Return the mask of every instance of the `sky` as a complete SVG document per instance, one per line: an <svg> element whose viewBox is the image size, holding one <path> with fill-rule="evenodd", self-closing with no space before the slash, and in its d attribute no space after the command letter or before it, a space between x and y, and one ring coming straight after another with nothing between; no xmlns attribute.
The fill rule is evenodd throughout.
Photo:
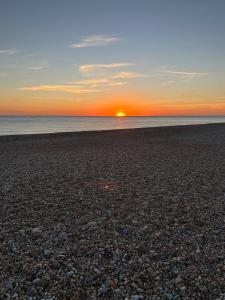
<svg viewBox="0 0 225 300"><path fill-rule="evenodd" d="M87 115L108 116L122 112L127 116L186 115L225 115L225 0L112 0L38 0L0 0L0 115Z"/></svg>

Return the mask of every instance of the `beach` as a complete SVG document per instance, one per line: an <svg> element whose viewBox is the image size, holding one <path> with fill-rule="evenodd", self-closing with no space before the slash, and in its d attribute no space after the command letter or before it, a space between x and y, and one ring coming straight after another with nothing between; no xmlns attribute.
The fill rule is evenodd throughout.
<svg viewBox="0 0 225 300"><path fill-rule="evenodd" d="M0 299L125 299L129 300L154 299L225 299L225 250L225 124L212 124L138 129L32 135L0 136Z"/></svg>

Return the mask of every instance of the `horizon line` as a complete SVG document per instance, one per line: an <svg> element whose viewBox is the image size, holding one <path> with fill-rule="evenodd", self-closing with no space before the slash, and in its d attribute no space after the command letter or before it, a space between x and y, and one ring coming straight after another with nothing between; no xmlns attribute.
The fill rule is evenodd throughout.
<svg viewBox="0 0 225 300"><path fill-rule="evenodd" d="M119 117L115 115L35 115L29 114L25 115L19 114L0 114L0 117L103 117L108 118L106 117L113 118L117 118ZM225 115L215 115L212 114L208 115L127 115L119 118L129 118L136 117L134 118L143 117L225 117Z"/></svg>

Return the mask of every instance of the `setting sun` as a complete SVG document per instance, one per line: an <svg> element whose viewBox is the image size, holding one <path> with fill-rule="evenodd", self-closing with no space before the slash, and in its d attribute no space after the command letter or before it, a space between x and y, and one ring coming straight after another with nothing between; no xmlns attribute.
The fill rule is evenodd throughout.
<svg viewBox="0 0 225 300"><path fill-rule="evenodd" d="M120 111L116 113L116 117L125 117L126 115L124 112Z"/></svg>

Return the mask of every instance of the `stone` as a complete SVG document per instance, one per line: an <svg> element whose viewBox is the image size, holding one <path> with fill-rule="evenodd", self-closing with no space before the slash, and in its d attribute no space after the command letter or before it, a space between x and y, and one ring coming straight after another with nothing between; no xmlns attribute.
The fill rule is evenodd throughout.
<svg viewBox="0 0 225 300"><path fill-rule="evenodd" d="M91 223L90 221L87 225L87 227L93 227L97 226L97 222L93 221Z"/></svg>
<svg viewBox="0 0 225 300"><path fill-rule="evenodd" d="M73 277L75 275L74 271L70 271L66 273L66 276L69 277Z"/></svg>
<svg viewBox="0 0 225 300"><path fill-rule="evenodd" d="M58 240L62 242L64 242L68 241L68 236L65 232L61 232L58 237Z"/></svg>
<svg viewBox="0 0 225 300"><path fill-rule="evenodd" d="M109 279L107 283L107 286L111 289L115 289L116 287L116 283L111 279Z"/></svg>
<svg viewBox="0 0 225 300"><path fill-rule="evenodd" d="M143 295L131 295L130 300L139 300L143 299Z"/></svg>
<svg viewBox="0 0 225 300"><path fill-rule="evenodd" d="M46 249L45 248L43 252L44 256L49 257L51 254L51 250Z"/></svg>
<svg viewBox="0 0 225 300"><path fill-rule="evenodd" d="M43 232L42 231L40 228L33 228L31 231L32 236L37 237L41 237Z"/></svg>
<svg viewBox="0 0 225 300"><path fill-rule="evenodd" d="M175 280L176 285L177 284L182 282L182 277L181 279L180 275L178 275Z"/></svg>
<svg viewBox="0 0 225 300"><path fill-rule="evenodd" d="M8 290L12 290L13 288L12 282L9 281L5 283L5 288Z"/></svg>
<svg viewBox="0 0 225 300"><path fill-rule="evenodd" d="M103 283L100 289L99 288L99 293L100 295L105 294L107 294L108 290L107 286L104 284Z"/></svg>
<svg viewBox="0 0 225 300"><path fill-rule="evenodd" d="M59 262L54 258L52 259L51 260L51 264L53 269L57 269L59 266Z"/></svg>
<svg viewBox="0 0 225 300"><path fill-rule="evenodd" d="M98 275L102 274L101 273L101 272L98 268L94 268L93 271Z"/></svg>
<svg viewBox="0 0 225 300"><path fill-rule="evenodd" d="M37 278L33 280L33 284L36 286L42 285L41 284L42 282L40 278Z"/></svg>

